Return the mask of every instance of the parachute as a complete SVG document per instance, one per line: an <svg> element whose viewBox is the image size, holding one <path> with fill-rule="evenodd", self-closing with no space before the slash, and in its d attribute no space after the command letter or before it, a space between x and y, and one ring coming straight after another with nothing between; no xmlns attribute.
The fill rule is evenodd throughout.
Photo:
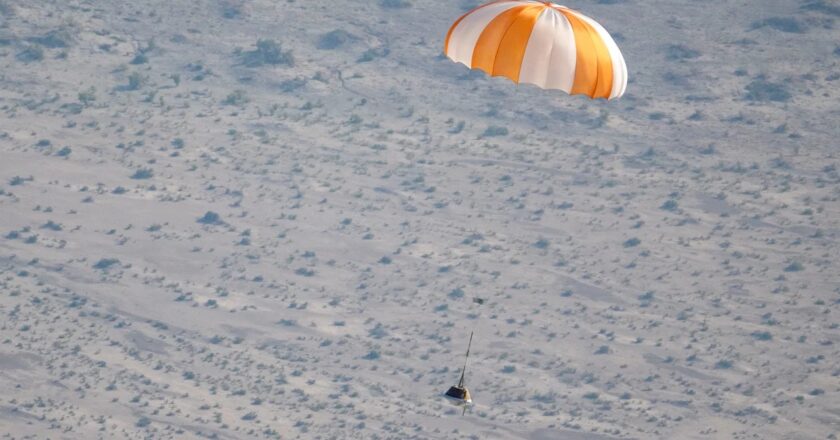
<svg viewBox="0 0 840 440"><path fill-rule="evenodd" d="M471 68L482 70L490 75L506 77L516 83L529 83L545 89L558 89L573 95L582 94L594 98L614 99L623 95L626 89L628 76L625 61L617 45L609 34L601 25L581 13L547 1L521 0L500 0L476 8L460 17L451 27L446 38L444 50L446 56Z"/></svg>

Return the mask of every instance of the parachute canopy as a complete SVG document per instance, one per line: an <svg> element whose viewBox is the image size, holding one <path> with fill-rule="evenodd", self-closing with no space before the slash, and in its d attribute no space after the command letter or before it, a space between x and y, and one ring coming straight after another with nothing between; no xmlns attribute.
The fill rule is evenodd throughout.
<svg viewBox="0 0 840 440"><path fill-rule="evenodd" d="M500 0L476 8L460 17L451 27L446 38L444 52L451 59L494 76L506 77L517 83L530 83L546 89L559 89L571 94L583 94L593 98L613 99L624 95L627 83L627 68L619 48L606 30L592 19L568 8L545 1L521 0Z"/></svg>

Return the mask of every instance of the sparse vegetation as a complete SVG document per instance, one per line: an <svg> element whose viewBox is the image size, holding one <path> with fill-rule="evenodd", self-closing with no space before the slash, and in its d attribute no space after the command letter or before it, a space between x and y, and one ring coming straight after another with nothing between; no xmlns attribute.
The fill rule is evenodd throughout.
<svg viewBox="0 0 840 440"><path fill-rule="evenodd" d="M745 98L750 101L763 102L786 102L790 100L792 96L785 84L770 82L762 78L760 78L753 81L746 86L746 94Z"/></svg>
<svg viewBox="0 0 840 440"><path fill-rule="evenodd" d="M142 168L135 171L130 177L131 179L140 180L149 179L154 176L153 170L150 168Z"/></svg>
<svg viewBox="0 0 840 440"><path fill-rule="evenodd" d="M142 87L146 80L146 78L138 72L132 72L128 77L128 83L125 90L134 91L138 90Z"/></svg>
<svg viewBox="0 0 840 440"><path fill-rule="evenodd" d="M79 92L78 97L79 102L83 104L86 107L96 100L96 88L92 86L91 87L81 92Z"/></svg>
<svg viewBox="0 0 840 440"><path fill-rule="evenodd" d="M138 52L130 62L130 64L135 65L139 65L144 64L148 62L148 58L145 53L141 52Z"/></svg>
<svg viewBox="0 0 840 440"><path fill-rule="evenodd" d="M772 340L772 335L770 332L764 331L756 331L751 334L751 336L755 339L761 341L768 341Z"/></svg>
<svg viewBox="0 0 840 440"><path fill-rule="evenodd" d="M728 369L732 368L734 364L731 360L725 359L719 361L715 363L714 368L717 369Z"/></svg>
<svg viewBox="0 0 840 440"><path fill-rule="evenodd" d="M325 50L332 50L340 48L344 46L348 43L353 41L357 38L345 30L337 29L321 35L318 40L316 46L318 49Z"/></svg>
<svg viewBox="0 0 840 440"><path fill-rule="evenodd" d="M508 136L508 130L506 127L496 126L489 126L484 131L481 136L484 137L491 137Z"/></svg>
<svg viewBox="0 0 840 440"><path fill-rule="evenodd" d="M29 38L28 41L41 46L52 49L61 48L59 49L67 48L73 43L74 38L68 29L62 28L63 29L52 30L43 35Z"/></svg>
<svg viewBox="0 0 840 440"><path fill-rule="evenodd" d="M197 220L197 222L202 224L209 225L219 225L223 223L221 219L220 215L212 211L207 211L204 215Z"/></svg>
<svg viewBox="0 0 840 440"><path fill-rule="evenodd" d="M9 184L10 186L14 186L23 185L24 183L33 181L35 179L31 176L27 177L18 176L14 176L9 180Z"/></svg>
<svg viewBox="0 0 840 440"><path fill-rule="evenodd" d="M305 267L301 267L295 270L295 274L306 277L311 277L315 275L315 271L313 269Z"/></svg>
<svg viewBox="0 0 840 440"><path fill-rule="evenodd" d="M683 61L693 59L700 57L701 53L697 50L680 44L673 44L666 47L666 59L670 61Z"/></svg>
<svg viewBox="0 0 840 440"><path fill-rule="evenodd" d="M752 29L768 28L779 31L789 33L804 33L806 30L806 26L796 18L792 17L771 17L764 20L754 22L752 25Z"/></svg>
<svg viewBox="0 0 840 440"><path fill-rule="evenodd" d="M245 104L249 102L249 99L246 94L244 90L238 89L228 94L226 98L221 103L225 105L236 106L240 106Z"/></svg>
<svg viewBox="0 0 840 440"><path fill-rule="evenodd" d="M624 248L629 248L637 246L641 243L641 240L635 237L634 237L627 240L623 243Z"/></svg>
<svg viewBox="0 0 840 440"><path fill-rule="evenodd" d="M244 7L243 0L223 0L221 6L221 12L222 16L226 19L233 19L242 18L244 11Z"/></svg>
<svg viewBox="0 0 840 440"><path fill-rule="evenodd" d="M241 54L241 60L242 64L248 67L258 67L266 65L277 65L294 66L294 59L291 50L284 51L281 45L274 40L266 39L259 39L256 44L256 49L251 51L247 51Z"/></svg>
<svg viewBox="0 0 840 440"><path fill-rule="evenodd" d="M667 211L676 211L678 208L678 203L677 201L673 199L669 199L660 206L660 209Z"/></svg>
<svg viewBox="0 0 840 440"><path fill-rule="evenodd" d="M102 258L93 265L93 269L106 270L112 267L120 264L120 260L115 258Z"/></svg>
<svg viewBox="0 0 840 440"><path fill-rule="evenodd" d="M20 61L26 63L38 62L43 60L45 56L44 51L40 46L34 45L29 45L19 52L15 57Z"/></svg>
<svg viewBox="0 0 840 440"><path fill-rule="evenodd" d="M381 7L391 9L401 9L408 8L412 6L411 2L408 0L380 0L379 3Z"/></svg>
<svg viewBox="0 0 840 440"><path fill-rule="evenodd" d="M785 272L798 272L804 270L804 265L797 261L791 261L784 269Z"/></svg>

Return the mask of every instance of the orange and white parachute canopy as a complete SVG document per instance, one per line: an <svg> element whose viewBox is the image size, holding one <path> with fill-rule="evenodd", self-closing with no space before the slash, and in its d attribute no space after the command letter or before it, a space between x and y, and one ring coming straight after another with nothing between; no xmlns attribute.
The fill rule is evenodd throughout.
<svg viewBox="0 0 840 440"><path fill-rule="evenodd" d="M593 98L613 99L624 95L627 83L627 68L620 50L608 32L594 20L568 8L545 1L521 0L500 0L476 8L462 16L452 25L446 38L444 52L448 57L469 67L482 70L493 76L504 76L517 83L530 83L546 89L559 89L571 94L583 94Z"/></svg>

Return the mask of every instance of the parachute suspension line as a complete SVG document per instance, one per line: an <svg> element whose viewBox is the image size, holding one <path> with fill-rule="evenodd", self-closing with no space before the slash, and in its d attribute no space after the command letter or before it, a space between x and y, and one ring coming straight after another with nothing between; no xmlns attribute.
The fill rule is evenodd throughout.
<svg viewBox="0 0 840 440"><path fill-rule="evenodd" d="M446 397L453 399L463 405L462 415L466 415L466 408L472 404L470 393L465 384L466 380L466 370L468 365L471 348L476 326L474 325L471 331L463 365L458 383L456 386L452 386L445 394ZM484 300L479 298L474 298L473 302L480 305L484 303Z"/></svg>
<svg viewBox="0 0 840 440"><path fill-rule="evenodd" d="M459 388L464 388L465 374L471 346L472 338L473 340L474 329L471 333L469 340L468 346L465 357L465 361L461 376L458 385Z"/></svg>
<svg viewBox="0 0 840 440"><path fill-rule="evenodd" d="M466 369L471 348L471 344L472 342L475 330L477 324L474 324L470 334L467 351L466 352L464 365L460 379L458 385L459 388L463 388L465 380L465 373ZM478 307L479 307L485 303L485 299L477 297L474 297L472 303ZM479 308L478 316L480 317L481 313L481 309Z"/></svg>

